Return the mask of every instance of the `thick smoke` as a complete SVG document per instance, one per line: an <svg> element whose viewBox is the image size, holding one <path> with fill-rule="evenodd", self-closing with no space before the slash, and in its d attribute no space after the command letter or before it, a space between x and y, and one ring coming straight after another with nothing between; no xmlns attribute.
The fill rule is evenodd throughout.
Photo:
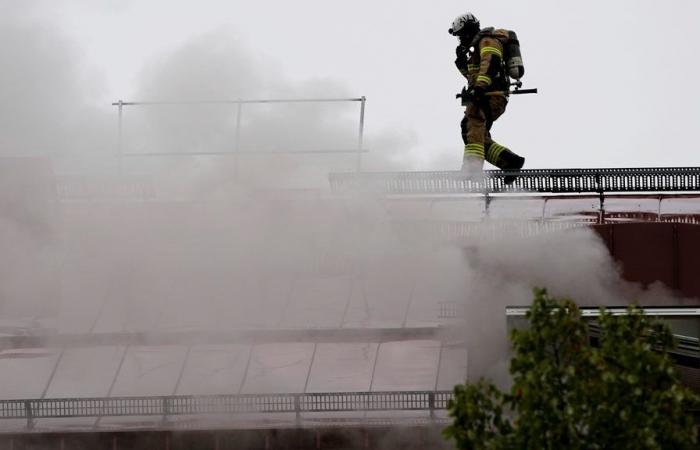
<svg viewBox="0 0 700 450"><path fill-rule="evenodd" d="M2 230L6 246L0 285L4 286L0 311L7 316L52 318L59 311L55 326L61 333L252 328L318 328L435 325L439 305L448 301L463 306L467 325L458 338L468 340L474 374L486 373L500 362L506 347L504 306L530 303L532 286L549 287L553 293L599 304L627 293L604 247L590 230L527 238L505 235L487 240L488 231L459 242L436 240L419 233L401 232L400 220L425 219L425 203L406 204L398 209L382 196L333 197L328 191L327 172L355 170L356 154L270 154L265 152L356 148L358 105L304 104L246 105L238 142L240 155L181 156L193 152L235 153L236 106L229 105L148 106L125 108L123 152L143 155L125 156L110 175L145 175L151 197L92 201L89 195L40 207L38 227L26 220L37 207L23 191L1 205ZM4 155L52 155L55 170L81 174L88 192L92 180L104 178L104 167L94 156L77 159L74 150L92 148L113 162L114 134L103 116L88 105L96 85L84 76L77 50L41 26L17 21L3 23L0 47L5 58L18 61L0 74L4 100L0 117ZM197 38L145 67L137 100L184 101L269 98L349 97L353 94L331 80L285 81L280 68L261 60L225 32L217 32ZM370 153L362 160L366 168L404 169L400 151L407 138L370 132ZM50 288L40 296L29 287L39 278ZM9 42L26 42L21 52ZM170 156L143 156L147 153L164 153ZM33 255L27 262L19 255Z"/></svg>
<svg viewBox="0 0 700 450"><path fill-rule="evenodd" d="M61 35L50 23L31 18L22 8L9 8L0 19L0 55L7 63L0 74L0 86L2 97L0 108L0 155L7 156L49 155L55 157L88 151L100 153L109 138L107 117L97 109L91 99L100 94L102 87L99 77L82 62L79 46Z"/></svg>

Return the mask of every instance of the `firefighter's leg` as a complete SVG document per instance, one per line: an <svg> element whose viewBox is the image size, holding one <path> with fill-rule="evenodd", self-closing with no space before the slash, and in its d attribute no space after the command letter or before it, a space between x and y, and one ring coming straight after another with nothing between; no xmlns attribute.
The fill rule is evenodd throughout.
<svg viewBox="0 0 700 450"><path fill-rule="evenodd" d="M490 103L493 120L488 123L485 142L485 159L490 163L502 170L518 170L523 167L525 160L524 158L516 154L509 149L492 140L490 134L490 129L493 122L504 113L507 103L503 97L495 96L490 98ZM507 176L504 180L506 184L511 184L516 178L512 176Z"/></svg>
<svg viewBox="0 0 700 450"><path fill-rule="evenodd" d="M465 113L465 117L462 122L463 136L465 143L463 164L462 168L467 171L474 172L482 172L485 153L484 145L486 133L486 119L483 108L478 107L471 102L467 107Z"/></svg>

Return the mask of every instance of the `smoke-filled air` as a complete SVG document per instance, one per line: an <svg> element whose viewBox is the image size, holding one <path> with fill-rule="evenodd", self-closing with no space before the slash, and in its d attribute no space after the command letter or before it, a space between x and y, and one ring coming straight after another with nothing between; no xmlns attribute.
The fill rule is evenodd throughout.
<svg viewBox="0 0 700 450"><path fill-rule="evenodd" d="M151 57L135 77L130 100L157 104L123 105L120 128L117 107L104 101L104 76L86 61L80 44L46 22L13 7L0 21L0 54L6 63L0 75L0 241L0 331L7 335L26 334L149 333L191 331L363 329L459 326L448 339L467 344L467 354L443 389L463 379L503 373L507 350L505 306L530 304L534 286L593 305L619 299L621 304L650 294L621 280L604 244L588 227L547 232L531 228L532 210L512 208L505 214L486 217L482 198L430 201L393 198L371 191L337 193L330 190L329 172L416 170L417 160L405 158L406 149L415 147L411 130L373 126L372 98L367 99L363 137L359 135L360 102L232 103L239 100L356 98L361 95L332 78L286 79L286 68L240 39L234 30L220 28L188 38ZM305 346L265 343L271 350L250 362L250 378L233 392L286 391L269 373L265 357L281 367L304 357ZM87 394L150 394L117 383ZM378 373L373 389L402 386L403 379ZM317 389L350 389L342 374ZM64 395L75 387L53 385L41 395ZM60 363L89 369L94 362L86 349L84 360ZM450 223L473 222L468 232L450 233ZM390 345L381 346L386 358L402 358ZM454 149L458 154L462 148L456 120ZM188 371L180 382L197 385ZM305 383L314 386L316 371ZM362 351L377 351L368 343ZM362 382L355 390L370 390Z"/></svg>

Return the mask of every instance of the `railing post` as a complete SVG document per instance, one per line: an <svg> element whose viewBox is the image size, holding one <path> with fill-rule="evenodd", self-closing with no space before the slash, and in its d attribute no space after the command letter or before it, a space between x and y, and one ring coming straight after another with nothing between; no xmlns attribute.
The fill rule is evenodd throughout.
<svg viewBox="0 0 700 450"><path fill-rule="evenodd" d="M433 419L435 418L435 392L433 391L428 393L428 405L430 414L430 418Z"/></svg>
<svg viewBox="0 0 700 450"><path fill-rule="evenodd" d="M490 206L492 199L487 190L484 195L484 200L485 206L484 215L486 219L490 219Z"/></svg>
<svg viewBox="0 0 700 450"><path fill-rule="evenodd" d="M169 416L170 412L171 402L169 397L162 397L162 423L166 423L167 421L167 417Z"/></svg>
<svg viewBox="0 0 700 450"><path fill-rule="evenodd" d="M301 425L301 395L304 395L302 394L294 394L294 400L295 420L297 425Z"/></svg>
<svg viewBox="0 0 700 450"><path fill-rule="evenodd" d="M34 425L33 416L32 406L30 400L28 400L24 402L25 412L27 420L27 423L26 428L29 430L33 429Z"/></svg>
<svg viewBox="0 0 700 450"><path fill-rule="evenodd" d="M119 99L117 103L118 109L118 126L117 147L117 151L119 158L121 158L122 152L123 125L123 101Z"/></svg>
<svg viewBox="0 0 700 450"><path fill-rule="evenodd" d="M361 172L362 157L364 134L364 128L366 97L362 96L360 99L361 104L360 109L360 121L359 126L358 145L357 158L356 171Z"/></svg>
<svg viewBox="0 0 700 450"><path fill-rule="evenodd" d="M119 99L118 104L118 125L117 148L117 157L118 171L118 175L121 176L123 172L123 101Z"/></svg>

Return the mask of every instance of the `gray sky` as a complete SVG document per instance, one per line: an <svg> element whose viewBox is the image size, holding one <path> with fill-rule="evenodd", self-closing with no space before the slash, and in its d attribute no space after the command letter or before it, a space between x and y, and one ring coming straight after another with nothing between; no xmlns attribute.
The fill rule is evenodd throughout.
<svg viewBox="0 0 700 450"><path fill-rule="evenodd" d="M6 13L2 28L31 23L28 33L47 33L55 38L52 45L68 48L77 81L69 86L86 104L103 108L116 99L133 100L144 92L144 80L155 64L204 35L215 36L210 45L236 46L257 69L268 85L315 83L330 87L329 94L337 92L368 96L367 124L372 151L389 141L398 146L412 168L458 169L463 149L458 129L462 112L454 96L464 82L453 65L455 41L446 31L455 16L469 9L486 25L517 30L526 66L525 85L541 89L538 95L513 98L506 115L493 127L495 139L527 157L527 167L581 167L699 165L694 140L700 117L700 94L691 83L700 66L695 57L700 40L694 30L700 5L692 0L558 2L553 0L519 1L346 1L311 0L287 1L204 0L196 2L174 1L0 0ZM22 39L4 44L10 63L24 50ZM2 97L12 98L12 82L0 86ZM30 76L53 78L56 72L44 70ZM201 69L216 72L216 63ZM5 102L0 108L14 108Z"/></svg>

